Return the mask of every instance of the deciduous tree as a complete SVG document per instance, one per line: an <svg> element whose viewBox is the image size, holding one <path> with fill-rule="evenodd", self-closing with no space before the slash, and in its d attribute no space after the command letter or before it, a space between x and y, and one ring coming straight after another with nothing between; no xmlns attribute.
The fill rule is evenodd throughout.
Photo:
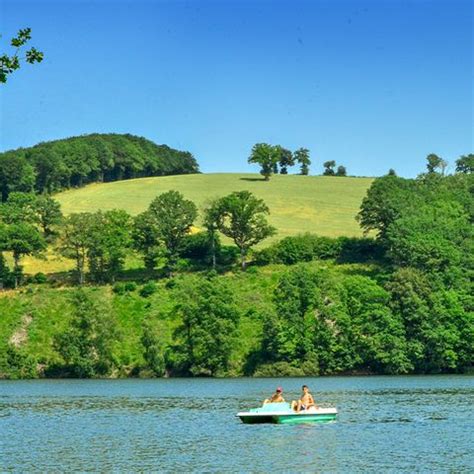
<svg viewBox="0 0 474 474"><path fill-rule="evenodd" d="M294 160L300 164L300 174L303 175L308 175L309 173L309 166L311 165L310 154L309 150L305 148L300 148L294 152Z"/></svg>
<svg viewBox="0 0 474 474"><path fill-rule="evenodd" d="M270 145L266 143L258 143L253 146L250 157L248 159L248 163L252 163L259 164L261 168L260 173L264 178L267 182L270 178L271 174L275 172L275 166L277 166L279 159L279 150L277 147Z"/></svg>
<svg viewBox="0 0 474 474"><path fill-rule="evenodd" d="M246 268L246 261L248 252L250 248L276 232L275 228L268 224L266 217L269 213L269 209L262 199L258 199L250 191L241 191L239 192L234 192L224 197L219 200L219 206L221 217L219 224L219 230L226 236L231 238L240 250L242 270Z"/></svg>
<svg viewBox="0 0 474 474"><path fill-rule="evenodd" d="M168 266L171 271L174 268L179 254L179 248L187 234L189 233L198 213L195 204L191 201L184 198L182 194L176 191L169 191L160 195L152 201L149 207L149 212L154 219L159 238L165 249L168 262Z"/></svg>
<svg viewBox="0 0 474 474"><path fill-rule="evenodd" d="M323 175L328 176L334 176L335 174L334 167L335 169L336 163L334 160L330 160L323 163L324 168Z"/></svg>

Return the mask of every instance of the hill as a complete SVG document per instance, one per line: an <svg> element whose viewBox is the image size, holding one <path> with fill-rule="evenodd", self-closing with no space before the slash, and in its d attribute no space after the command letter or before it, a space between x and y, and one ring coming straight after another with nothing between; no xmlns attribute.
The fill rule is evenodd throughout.
<svg viewBox="0 0 474 474"><path fill-rule="evenodd" d="M163 192L173 189L181 192L187 198L195 202L200 211L210 199L238 190L249 190L266 202L270 209L269 222L277 228L277 234L263 243L263 247L283 237L308 232L330 237L345 236L361 236L362 232L355 218L363 198L373 179L369 178L286 175L277 175L267 182L263 181L259 174L250 174L228 173L230 174L199 174L133 179L109 183L91 184L82 188L68 190L55 195L65 214L121 208L135 215L145 210L153 198ZM27 257L23 261L25 273L55 273L73 269L73 262L59 257L50 249L45 260ZM126 266L131 267L142 264L131 256ZM199 217L196 225L201 226Z"/></svg>
<svg viewBox="0 0 474 474"><path fill-rule="evenodd" d="M158 145L147 139L127 134L92 134L41 143L32 147L8 151L0 154L0 190L2 201L13 191L21 191L54 192L95 182L107 182L147 176L159 176L177 174L195 173L199 171L198 164L190 152L172 149L166 145Z"/></svg>
<svg viewBox="0 0 474 474"><path fill-rule="evenodd" d="M270 209L269 222L279 230L275 240L285 236L308 232L329 236L358 236L362 234L355 217L372 179L364 178L282 175L273 176L269 182L264 182L258 174L201 174L147 178L100 184L94 184L84 188L66 191L55 196L60 203L65 214L117 208L125 209L132 214L137 214L145 210L151 200L159 194L171 190L177 190L187 198L195 202L200 210L208 200L239 190L248 190L264 200Z"/></svg>

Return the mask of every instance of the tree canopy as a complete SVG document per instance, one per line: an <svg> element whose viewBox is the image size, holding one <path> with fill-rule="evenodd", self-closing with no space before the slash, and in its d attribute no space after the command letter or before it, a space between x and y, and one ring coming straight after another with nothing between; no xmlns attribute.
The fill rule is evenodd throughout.
<svg viewBox="0 0 474 474"><path fill-rule="evenodd" d="M49 193L94 182L105 182L142 177L195 173L199 172L198 164L190 152L174 150L166 145L158 145L144 138L126 134L93 134L41 143L32 147L8 151L0 154L0 191L2 200L6 200L9 194L16 191L27 192Z"/></svg>

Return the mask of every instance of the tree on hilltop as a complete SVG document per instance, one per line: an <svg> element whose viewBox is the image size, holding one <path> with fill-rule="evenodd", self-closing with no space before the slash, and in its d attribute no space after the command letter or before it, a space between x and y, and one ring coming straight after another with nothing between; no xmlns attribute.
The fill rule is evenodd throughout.
<svg viewBox="0 0 474 474"><path fill-rule="evenodd" d="M429 174L435 173L439 171L442 175L444 175L446 167L447 167L448 163L436 154L429 154L426 159L427 159L427 164L426 166Z"/></svg>
<svg viewBox="0 0 474 474"><path fill-rule="evenodd" d="M303 175L308 175L309 173L309 167L311 164L311 162L309 154L309 150L305 148L300 148L294 152L294 160L300 164L300 174Z"/></svg>
<svg viewBox="0 0 474 474"><path fill-rule="evenodd" d="M335 174L334 167L335 169L336 163L334 160L330 160L323 163L324 168L323 175L328 176L334 176Z"/></svg>
<svg viewBox="0 0 474 474"><path fill-rule="evenodd" d="M459 173L471 174L474 173L474 154L468 154L470 155L465 155L461 156L457 161L456 159L456 172Z"/></svg>
<svg viewBox="0 0 474 474"><path fill-rule="evenodd" d="M337 168L336 172L336 176L347 176L347 171L345 167L341 165Z"/></svg>
<svg viewBox="0 0 474 474"><path fill-rule="evenodd" d="M285 148L278 145L277 148L278 148L279 156L280 174L288 174L288 167L290 167L294 165L295 161L293 155L293 153L289 150Z"/></svg>
<svg viewBox="0 0 474 474"><path fill-rule="evenodd" d="M277 147L270 145L266 143L258 143L253 146L250 157L248 159L248 163L254 163L259 164L261 168L260 173L264 177L265 181L269 180L271 175L275 172L275 167L277 167L280 155L279 149Z"/></svg>

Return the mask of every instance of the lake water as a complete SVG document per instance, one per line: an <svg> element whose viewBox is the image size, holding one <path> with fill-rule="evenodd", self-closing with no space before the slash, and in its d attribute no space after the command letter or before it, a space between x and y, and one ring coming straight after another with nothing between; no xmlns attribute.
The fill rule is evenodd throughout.
<svg viewBox="0 0 474 474"><path fill-rule="evenodd" d="M0 381L0 470L20 472L108 471L133 472L250 472L376 472L399 471L474 472L474 376L427 376L423 377L330 377L299 379L200 379L61 381ZM317 402L337 405L340 413L336 422L324 424L288 425L244 425L234 415L238 410L256 406L279 385L283 386L287 398L296 398L303 382L310 386Z"/></svg>

